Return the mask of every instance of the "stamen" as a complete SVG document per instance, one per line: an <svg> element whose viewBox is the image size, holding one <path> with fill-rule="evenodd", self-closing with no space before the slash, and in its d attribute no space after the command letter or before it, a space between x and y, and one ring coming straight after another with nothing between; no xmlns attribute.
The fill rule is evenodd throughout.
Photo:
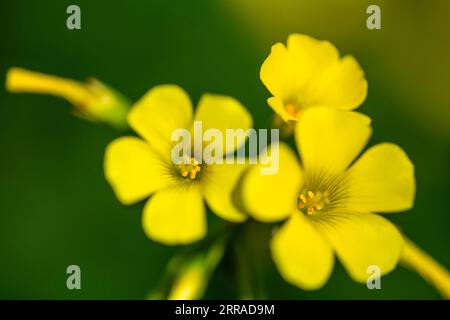
<svg viewBox="0 0 450 320"><path fill-rule="evenodd" d="M177 164L176 166L180 174L183 178L190 178L188 179L193 180L198 177L198 173L201 171L201 166L200 166L198 161L194 158L185 157L182 163Z"/></svg>
<svg viewBox="0 0 450 320"><path fill-rule="evenodd" d="M298 203L297 207L304 213L308 215L311 215L318 211L323 210L329 202L329 191L322 192L318 191L314 192L310 190L304 189L300 194L298 198Z"/></svg>
<svg viewBox="0 0 450 320"><path fill-rule="evenodd" d="M303 194L302 193L299 197L303 203L306 203L307 201L307 199L305 195Z"/></svg>

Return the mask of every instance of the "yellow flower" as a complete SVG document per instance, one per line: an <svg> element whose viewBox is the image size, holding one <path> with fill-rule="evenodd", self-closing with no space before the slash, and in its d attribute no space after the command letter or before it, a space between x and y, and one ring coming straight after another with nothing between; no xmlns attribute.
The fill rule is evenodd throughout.
<svg viewBox="0 0 450 320"><path fill-rule="evenodd" d="M11 92L16 93L33 93L54 95L65 99L75 106L74 112L76 115L90 121L106 123L120 129L126 128L126 116L129 107L129 103L127 99L117 92L96 79L92 78L85 83L73 80L45 74L15 67L9 69L6 78L6 89Z"/></svg>
<svg viewBox="0 0 450 320"><path fill-rule="evenodd" d="M284 280L305 289L316 289L324 285L332 270L334 262L333 251L354 280L360 282L368 281L367 267L376 264L384 275L394 269L402 252L403 240L395 226L374 212L387 213L406 210L412 207L415 194L414 167L403 150L394 144L382 143L370 148L354 161L367 142L371 134L370 119L362 114L328 108L314 108L306 111L295 128L296 143L302 162L301 166L293 151L284 144L280 144L278 173L274 175L260 175L260 165L252 166L245 176L242 187L244 205L253 217L261 221L272 222L288 218L271 239L272 256Z"/></svg>
<svg viewBox="0 0 450 320"><path fill-rule="evenodd" d="M291 34L287 41L287 47L280 43L273 45L270 54L264 62L261 68L260 75L261 80L273 96L268 99L268 105L285 121L298 120L305 109L319 106L345 110L352 110L356 108L364 101L367 94L367 82L364 77L363 71L355 59L350 56L340 57L336 48L329 41L320 41L308 36L299 34Z"/></svg>
<svg viewBox="0 0 450 320"><path fill-rule="evenodd" d="M105 158L105 175L122 204L130 204L141 200L153 194L144 207L142 222L145 232L151 239L167 244L185 244L201 239L206 234L206 216L202 197L206 200L209 207L221 218L235 222L243 222L247 217L235 208L231 201L231 193L245 165L229 164L207 164L200 159L191 158L190 163L174 165L170 156L173 145L171 138L172 131L181 128L192 129L194 119L202 122L203 129L214 128L225 134L225 129L249 129L252 125L252 117L239 102L231 97L207 94L203 95L200 100L194 117L192 103L184 90L175 85L161 85L153 88L133 106L128 116L128 123L143 139L135 137L122 137L112 142L107 148ZM245 143L245 139L238 143Z"/></svg>

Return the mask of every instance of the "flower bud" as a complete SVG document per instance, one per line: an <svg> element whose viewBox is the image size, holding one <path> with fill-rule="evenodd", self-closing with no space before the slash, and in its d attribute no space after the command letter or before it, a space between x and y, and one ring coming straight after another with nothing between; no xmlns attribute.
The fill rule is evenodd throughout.
<svg viewBox="0 0 450 320"><path fill-rule="evenodd" d="M18 93L30 93L47 94L60 97L71 103L74 107L74 114L89 121L105 123L120 129L124 129L127 127L126 116L131 103L122 95L94 78L89 79L84 83L77 81L27 70L21 68L13 67L8 70L6 77L6 88L9 92Z"/></svg>

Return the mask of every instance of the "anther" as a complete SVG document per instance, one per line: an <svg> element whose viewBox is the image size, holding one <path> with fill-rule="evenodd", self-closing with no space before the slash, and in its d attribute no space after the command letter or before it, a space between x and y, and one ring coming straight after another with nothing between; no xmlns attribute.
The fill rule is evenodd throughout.
<svg viewBox="0 0 450 320"><path fill-rule="evenodd" d="M197 178L197 174L201 171L201 166L200 166L198 161L194 158L185 157L182 163L177 164L176 166L178 169L179 173L182 177L187 178L187 177L193 180Z"/></svg>
<svg viewBox="0 0 450 320"><path fill-rule="evenodd" d="M294 105L289 103L285 107L286 112L290 115L294 117L298 116L297 115L297 110Z"/></svg>
<svg viewBox="0 0 450 320"><path fill-rule="evenodd" d="M314 192L305 188L298 197L298 202L297 207L304 213L308 215L312 215L312 214L317 212L323 210L329 202L329 195L327 191L323 192L317 191L319 192Z"/></svg>

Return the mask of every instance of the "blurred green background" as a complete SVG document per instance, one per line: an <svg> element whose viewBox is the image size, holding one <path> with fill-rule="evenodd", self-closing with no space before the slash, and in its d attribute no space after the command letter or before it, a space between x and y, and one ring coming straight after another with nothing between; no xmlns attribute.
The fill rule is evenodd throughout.
<svg viewBox="0 0 450 320"><path fill-rule="evenodd" d="M365 70L369 85L369 96L360 110L374 119L374 134L370 142L390 141L400 144L416 165L417 195L414 210L397 215L389 215L413 240L445 266L450 267L449 197L450 185L450 46L448 40L450 25L450 2L398 0L384 1L217 0L203 1L131 0L124 2L96 1L31 1L0 2L0 123L0 299L142 299L158 282L169 258L178 249L157 244L146 238L140 224L142 204L127 207L120 205L103 176L103 152L108 142L123 134L104 125L94 125L71 115L66 101L47 96L8 94L4 89L5 71L12 65L77 79L94 76L136 100L155 84L174 83L184 86L195 102L204 91L234 96L252 111L257 127L267 127L273 114L264 101L269 95L259 80L259 68L275 41L285 42L288 34L298 32L329 40L337 46L341 53L354 55ZM267 254L264 261L265 285L268 298L307 299L341 299L350 298L373 299L434 299L440 296L416 274L400 267L382 279L382 290L368 290L365 285L353 283L339 264L323 289L313 292L301 291L282 280ZM225 262L216 271L205 298L236 298L234 278ZM66 9L71 3L81 6L82 30L69 31L66 27ZM71 263L81 266L82 289L70 291L66 288L66 269ZM381 6L382 30L366 29L366 8L370 3ZM209 220L217 224L222 223L209 214ZM263 253L268 248L263 240L260 244Z"/></svg>

